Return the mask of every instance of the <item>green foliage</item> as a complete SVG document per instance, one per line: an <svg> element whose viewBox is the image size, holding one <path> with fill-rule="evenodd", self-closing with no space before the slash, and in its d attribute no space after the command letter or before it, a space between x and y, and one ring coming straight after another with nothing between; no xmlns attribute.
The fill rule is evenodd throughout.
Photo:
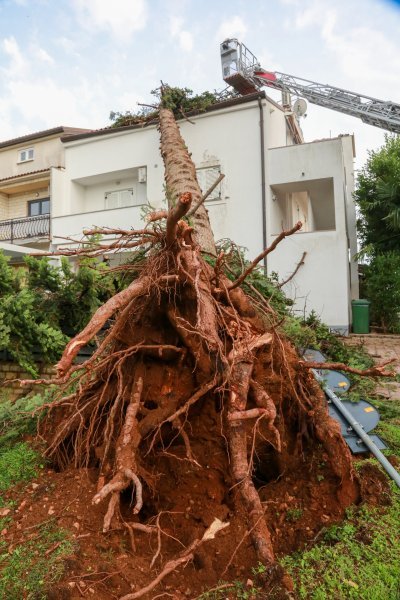
<svg viewBox="0 0 400 600"><path fill-rule="evenodd" d="M397 600L399 596L398 566L400 562L400 544L397 533L400 516L400 493L393 485L393 504L383 512L382 509L365 507L348 511L348 518L343 524L331 526L325 533L323 541L309 550L284 558L282 563L292 576L296 584L297 592L300 599L315 600L330 600L334 598L338 600L380 600L384 598L388 600Z"/></svg>
<svg viewBox="0 0 400 600"><path fill-rule="evenodd" d="M371 301L371 321L379 325L386 332L400 333L400 252L392 252L394 251L374 255L370 264L365 266L365 297Z"/></svg>
<svg viewBox="0 0 400 600"><path fill-rule="evenodd" d="M264 273L262 267L257 267L248 275L242 285L242 287L249 296L253 298L255 304L259 306L259 293L264 298L280 317L288 314L288 307L292 306L292 301L288 299L277 285L278 281L276 273L268 277ZM251 263L245 259L245 248L238 246L228 239L222 239L217 244L217 254L223 251L225 255L224 257L225 273L231 281L236 280ZM209 256L204 258L214 267L215 259Z"/></svg>
<svg viewBox="0 0 400 600"><path fill-rule="evenodd" d="M37 471L42 461L37 453L27 443L20 442L11 447L4 449L0 452L0 491L5 491L12 485L16 485L18 482L27 481L33 478L37 475Z"/></svg>
<svg viewBox="0 0 400 600"><path fill-rule="evenodd" d="M80 260L78 269L74 271L66 258L62 257L60 267L52 266L47 258L38 260L32 257L26 257L25 260L28 267L28 274L27 283L30 290L35 294L36 304L41 314L45 314L47 321L61 329L64 333L71 335L76 333L85 326L93 313L100 305L118 291L120 287L119 280L110 273L107 264L91 258L84 258Z"/></svg>
<svg viewBox="0 0 400 600"><path fill-rule="evenodd" d="M60 330L43 321L47 316L41 313L36 301L36 295L28 288L24 288L14 294L8 294L0 298L0 350L7 350L11 356L20 366L34 377L38 375L34 362L33 351L39 352L44 362L54 362L58 357L66 343L67 339Z"/></svg>
<svg viewBox="0 0 400 600"><path fill-rule="evenodd" d="M196 112L202 112L214 104L235 96L235 92L212 92L206 91L195 95L192 90L188 88L171 87L167 85L162 85L163 94L161 99L161 88L152 91L151 93L156 99L156 105L152 106L141 107L137 112L125 111L124 113L112 111L109 118L112 122L112 127L120 127L129 126L152 122L158 119L158 106L171 109L178 119L184 117L187 113Z"/></svg>
<svg viewBox="0 0 400 600"><path fill-rule="evenodd" d="M85 258L80 261L79 269L73 270L66 259L62 259L60 267L55 266L46 258L25 257L26 268L14 269L9 266L7 258L0 252L0 351L6 351L13 360L34 377L38 375L36 363L39 360L50 365L58 360L69 336L74 335L84 327L96 309L104 302L128 283L110 273L107 264L94 259Z"/></svg>
<svg viewBox="0 0 400 600"><path fill-rule="evenodd" d="M14 401L1 398L0 403L0 453L12 446L25 435L30 435L36 433L37 421L40 413L34 411L50 400L53 393L52 389L47 389L41 394L30 395Z"/></svg>
<svg viewBox="0 0 400 600"><path fill-rule="evenodd" d="M72 554L75 548L70 532L57 528L55 524L51 523L40 528L36 537L17 546L9 553L3 541L0 546L0 599L7 600L18 600L23 598L27 600L46 600L48 587L60 579L64 571L63 559Z"/></svg>
<svg viewBox="0 0 400 600"><path fill-rule="evenodd" d="M386 135L385 143L379 151L371 152L366 165L358 177L357 186L354 197L361 216L358 223L358 231L363 249L368 247L369 253L373 255L389 251L400 251L400 137Z"/></svg>
<svg viewBox="0 0 400 600"><path fill-rule="evenodd" d="M281 327L287 336L297 348L301 354L305 348L311 348L319 350L326 356L327 360L335 362L341 362L353 368L362 370L370 367L374 364L372 358L365 352L361 346L350 346L346 344L336 335L329 330L328 326L321 322L317 315L313 312L305 319L296 317L288 316ZM358 376L350 373L348 376L352 385L350 390L346 395L350 400L355 401L370 396L375 388L375 381L371 378Z"/></svg>
<svg viewBox="0 0 400 600"><path fill-rule="evenodd" d="M400 400L397 393L388 399L383 399L381 396L373 399L374 406L380 411L381 419L375 431L384 439L387 444L389 449L386 453L395 454L400 459ZM390 385L388 382L388 388Z"/></svg>
<svg viewBox="0 0 400 600"><path fill-rule="evenodd" d="M285 518L287 522L295 522L299 520L302 516L303 514L303 510L299 508L295 508L287 510Z"/></svg>

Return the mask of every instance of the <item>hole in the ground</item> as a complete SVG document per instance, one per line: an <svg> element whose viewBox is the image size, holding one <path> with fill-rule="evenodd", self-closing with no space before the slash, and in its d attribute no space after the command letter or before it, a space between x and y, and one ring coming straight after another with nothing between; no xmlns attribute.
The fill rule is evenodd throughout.
<svg viewBox="0 0 400 600"><path fill-rule="evenodd" d="M158 408L158 406L154 401L150 400L146 400L144 403L144 407L149 410L153 410L157 408Z"/></svg>
<svg viewBox="0 0 400 600"><path fill-rule="evenodd" d="M135 501L135 497L133 491L133 486L130 486L120 493L120 509L122 517L129 522L132 518L132 512ZM146 485L143 488L143 506L140 512L140 522L147 522L152 517L157 515L159 511L154 504L151 497L147 492Z"/></svg>
<svg viewBox="0 0 400 600"><path fill-rule="evenodd" d="M265 446L260 449L254 457L253 475L252 476L254 484L257 489L277 479L281 473L278 457L276 451L270 446Z"/></svg>

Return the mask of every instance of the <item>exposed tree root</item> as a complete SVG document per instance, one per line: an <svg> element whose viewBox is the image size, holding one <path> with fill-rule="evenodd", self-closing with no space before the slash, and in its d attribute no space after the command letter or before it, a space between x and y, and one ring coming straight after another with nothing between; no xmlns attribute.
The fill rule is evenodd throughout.
<svg viewBox="0 0 400 600"><path fill-rule="evenodd" d="M170 573L175 570L181 565L185 564L193 559L195 550L205 542L214 539L217 533L229 525L229 523L222 523L219 519L215 519L208 529L206 530L201 539L194 540L186 550L177 558L168 562L158 576L146 586L140 590L131 594L128 594L120 598L120 600L135 600L142 597L147 593L151 591Z"/></svg>

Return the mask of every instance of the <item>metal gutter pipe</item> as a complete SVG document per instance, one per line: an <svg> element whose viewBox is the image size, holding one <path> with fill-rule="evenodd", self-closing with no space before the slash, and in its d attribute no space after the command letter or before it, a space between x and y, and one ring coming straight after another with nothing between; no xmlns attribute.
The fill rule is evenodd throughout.
<svg viewBox="0 0 400 600"><path fill-rule="evenodd" d="M262 223L263 245L263 249L267 249L267 236L266 213L266 190L265 167L265 147L264 124L264 115L263 110L262 101L260 97L258 97L258 102L260 119L259 123L260 131L260 147L261 169L261 183L262 213ZM263 260L264 274L267 275L267 257L265 256Z"/></svg>
<svg viewBox="0 0 400 600"><path fill-rule="evenodd" d="M349 424L349 427L354 430L365 445L379 462L387 473L400 489L400 475L374 443L369 436L346 408L336 394L329 388L325 386L324 392L330 399L337 409L343 416ZM312 369L312 371L315 377L321 384L325 381L323 379L316 370Z"/></svg>

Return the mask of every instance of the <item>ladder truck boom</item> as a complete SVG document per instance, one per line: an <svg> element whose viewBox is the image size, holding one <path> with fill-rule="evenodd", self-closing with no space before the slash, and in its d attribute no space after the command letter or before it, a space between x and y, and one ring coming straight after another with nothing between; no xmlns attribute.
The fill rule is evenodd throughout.
<svg viewBox="0 0 400 600"><path fill-rule="evenodd" d="M360 118L365 123L379 127L394 133L400 133L400 105L390 101L384 101L371 97L355 93L348 90L322 84L279 72L270 72L263 69L257 59L244 44L234 38L223 41L221 45L221 61L224 81L243 95L259 91L264 86L279 90L284 94L288 95L292 94L306 99L312 103Z"/></svg>

